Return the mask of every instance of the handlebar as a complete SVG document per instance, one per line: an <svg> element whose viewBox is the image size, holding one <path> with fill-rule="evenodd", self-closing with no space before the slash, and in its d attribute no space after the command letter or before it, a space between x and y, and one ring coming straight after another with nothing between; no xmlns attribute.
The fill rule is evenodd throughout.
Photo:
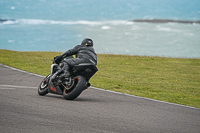
<svg viewBox="0 0 200 133"><path fill-rule="evenodd" d="M55 58L55 57L52 59L50 60L53 61L53 64L58 64L63 60L67 60L68 59L75 58L73 56L70 56L66 57L63 59L58 63L56 63Z"/></svg>

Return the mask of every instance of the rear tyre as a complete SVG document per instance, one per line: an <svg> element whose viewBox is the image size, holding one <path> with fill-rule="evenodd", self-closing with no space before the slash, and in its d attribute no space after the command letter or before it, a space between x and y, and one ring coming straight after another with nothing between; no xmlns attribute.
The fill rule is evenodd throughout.
<svg viewBox="0 0 200 133"><path fill-rule="evenodd" d="M43 79L38 88L38 94L42 96L46 95L48 92L48 88L50 75L49 75Z"/></svg>
<svg viewBox="0 0 200 133"><path fill-rule="evenodd" d="M63 91L63 97L67 100L73 100L79 96L84 89L85 87L86 82L85 78L81 76L78 76L73 78L74 82L73 86L69 89L68 90L66 86L65 89Z"/></svg>

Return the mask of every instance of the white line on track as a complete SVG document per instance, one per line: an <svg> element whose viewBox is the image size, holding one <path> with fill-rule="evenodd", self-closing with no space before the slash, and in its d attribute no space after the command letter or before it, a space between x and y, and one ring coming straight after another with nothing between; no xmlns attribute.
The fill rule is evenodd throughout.
<svg viewBox="0 0 200 133"><path fill-rule="evenodd" d="M23 86L9 85L0 85L0 87L3 87L1 88L0 89L7 89L5 88L10 89L22 88L26 88L29 89L27 88L33 89L37 89L37 87Z"/></svg>
<svg viewBox="0 0 200 133"><path fill-rule="evenodd" d="M99 88L94 87L90 87L90 88L102 91L104 91L117 94L123 95L127 96L134 97L147 100L152 101L158 102L162 103L169 104L177 106L189 108L193 109L197 109L200 110L200 108L193 107L179 104L172 103L158 100L147 98L142 97L133 95L126 94L118 92L116 92L112 91ZM0 63L0 65L4 66L13 70L14 70L25 73L33 75L40 77L46 77L44 76L28 72L14 68L6 65L4 65ZM15 87L17 88L21 87L22 89L22 87L25 88L27 87L28 88L27 86L17 86L19 87ZM36 88L38 87L28 87L30 88ZM12 86L11 84L10 86Z"/></svg>
<svg viewBox="0 0 200 133"><path fill-rule="evenodd" d="M167 102L153 99L147 98L142 97L128 94L117 92L103 89L99 88L91 87L90 88L103 91L109 92L113 93L127 96L134 97L147 100L152 101L163 103L168 104L179 106L184 107L195 109L199 109L200 111L200 108L193 107L179 104Z"/></svg>
<svg viewBox="0 0 200 133"><path fill-rule="evenodd" d="M15 90L17 88L0 88L0 90Z"/></svg>

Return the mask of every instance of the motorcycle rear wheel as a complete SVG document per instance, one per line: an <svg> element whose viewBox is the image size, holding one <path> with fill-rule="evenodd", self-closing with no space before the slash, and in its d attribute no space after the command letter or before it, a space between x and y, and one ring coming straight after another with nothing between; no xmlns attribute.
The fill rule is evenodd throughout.
<svg viewBox="0 0 200 133"><path fill-rule="evenodd" d="M77 76L73 78L74 82L73 86L68 90L66 87L63 91L63 97L67 100L73 100L75 99L81 94L85 87L86 83L86 79L84 77L80 76Z"/></svg>
<svg viewBox="0 0 200 133"><path fill-rule="evenodd" d="M43 79L38 88L38 94L42 96L46 95L48 92L49 76L49 75Z"/></svg>

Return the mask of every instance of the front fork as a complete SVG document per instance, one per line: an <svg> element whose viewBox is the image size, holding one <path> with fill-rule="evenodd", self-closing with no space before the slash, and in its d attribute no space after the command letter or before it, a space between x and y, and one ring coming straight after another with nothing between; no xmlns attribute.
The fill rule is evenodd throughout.
<svg viewBox="0 0 200 133"><path fill-rule="evenodd" d="M52 82L52 80L56 78L56 77L61 71L61 69L58 64L52 64L51 67L50 78L50 82Z"/></svg>
<svg viewBox="0 0 200 133"><path fill-rule="evenodd" d="M52 64L51 67L51 71L50 75L53 75L54 74L56 70L54 69L60 68L61 71L61 69L58 64ZM59 71L58 69L57 71Z"/></svg>

